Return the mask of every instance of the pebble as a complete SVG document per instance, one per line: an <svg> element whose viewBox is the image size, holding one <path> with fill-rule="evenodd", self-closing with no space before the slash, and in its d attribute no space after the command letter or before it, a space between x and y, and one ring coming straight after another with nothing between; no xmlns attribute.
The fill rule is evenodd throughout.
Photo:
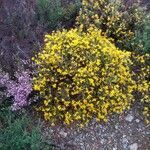
<svg viewBox="0 0 150 150"><path fill-rule="evenodd" d="M101 144L104 144L105 143L105 139L101 139Z"/></svg>
<svg viewBox="0 0 150 150"><path fill-rule="evenodd" d="M119 128L119 126L117 125L115 125L115 129L118 130Z"/></svg>
<svg viewBox="0 0 150 150"><path fill-rule="evenodd" d="M122 142L124 150L125 149L126 149L128 145L128 141L125 134L124 136L123 134Z"/></svg>
<svg viewBox="0 0 150 150"><path fill-rule="evenodd" d="M138 119L134 120L138 123L141 121Z"/></svg>
<svg viewBox="0 0 150 150"><path fill-rule="evenodd" d="M67 133L63 131L61 131L60 134L61 135L64 137L68 136L67 135Z"/></svg>
<svg viewBox="0 0 150 150"><path fill-rule="evenodd" d="M130 145L129 148L131 150L138 150L138 144L136 143L134 143Z"/></svg>
<svg viewBox="0 0 150 150"><path fill-rule="evenodd" d="M131 121L135 118L130 114L128 114L125 119L126 121L131 122L133 122Z"/></svg>

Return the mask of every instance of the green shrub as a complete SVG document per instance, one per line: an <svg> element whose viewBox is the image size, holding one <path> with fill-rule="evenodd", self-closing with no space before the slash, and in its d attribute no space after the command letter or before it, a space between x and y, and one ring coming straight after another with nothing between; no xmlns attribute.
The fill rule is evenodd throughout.
<svg viewBox="0 0 150 150"><path fill-rule="evenodd" d="M129 66L131 65L130 58L131 52L123 52L115 47L107 38L102 36L100 31L96 28L90 27L86 33L80 32L76 29L72 29L68 31L64 30L61 33L60 31L54 32L50 35L45 35L45 44L41 52L33 59L37 66L37 74L34 79L34 90L39 91L40 95L44 100L41 105L37 110L43 112L44 119L55 123L60 120L66 122L64 123L69 124L75 121L80 121L86 123L93 117L97 117L97 120L101 120L106 121L108 116L113 113L120 113L124 110L130 107L131 103L133 100L132 92L134 87L134 82L131 78L130 70Z"/></svg>
<svg viewBox="0 0 150 150"><path fill-rule="evenodd" d="M132 40L134 39L136 30L141 27L142 23L142 19L144 18L144 13L143 9L139 7L138 3L133 4L127 8L125 6L122 1L123 0L82 0L82 7L77 18L77 25L84 29L85 30L92 24L93 24L97 27L102 30L103 34L104 34L108 37L113 39L117 47L124 50L124 49L127 50L131 51L136 49L137 47L138 46L134 44Z"/></svg>
<svg viewBox="0 0 150 150"><path fill-rule="evenodd" d="M142 29L138 29L136 32L136 35L134 40L136 41L133 41L137 44L140 43L141 47L139 50L140 51L148 53L150 53L150 13L148 13L145 17L143 21L143 25Z"/></svg>
<svg viewBox="0 0 150 150"><path fill-rule="evenodd" d="M47 27L51 29L49 30L53 30L57 28L61 28L63 26L72 26L72 25L75 20L75 19L80 7L80 0L76 0L74 1L76 2L67 4L67 6L63 6L62 4L62 0L37 0L37 13L38 19Z"/></svg>
<svg viewBox="0 0 150 150"><path fill-rule="evenodd" d="M48 150L52 149L52 146L49 144L47 142L43 136L41 130L41 126L39 125L34 125L30 118L26 115L21 116L17 116L7 108L1 107L0 114L0 149L5 150Z"/></svg>

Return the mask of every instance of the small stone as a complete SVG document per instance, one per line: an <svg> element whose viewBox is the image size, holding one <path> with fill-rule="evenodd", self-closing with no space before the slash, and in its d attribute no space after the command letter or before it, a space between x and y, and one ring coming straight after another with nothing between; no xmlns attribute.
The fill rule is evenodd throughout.
<svg viewBox="0 0 150 150"><path fill-rule="evenodd" d="M60 134L61 136L66 137L67 135L67 133L63 131L61 131Z"/></svg>
<svg viewBox="0 0 150 150"><path fill-rule="evenodd" d="M134 143L130 145L129 148L131 150L137 150L138 148L138 144L136 143Z"/></svg>
<svg viewBox="0 0 150 150"><path fill-rule="evenodd" d="M124 136L123 134L122 142L124 150L125 149L126 149L128 145L128 141L125 134Z"/></svg>
<svg viewBox="0 0 150 150"><path fill-rule="evenodd" d="M119 128L119 126L117 125L115 125L115 129L118 130Z"/></svg>
<svg viewBox="0 0 150 150"><path fill-rule="evenodd" d="M105 139L101 139L101 144L104 144L105 143Z"/></svg>
<svg viewBox="0 0 150 150"><path fill-rule="evenodd" d="M126 121L130 122L135 118L130 114L128 114L125 119Z"/></svg>
<svg viewBox="0 0 150 150"><path fill-rule="evenodd" d="M51 130L48 131L51 133L55 132L51 129Z"/></svg>
<svg viewBox="0 0 150 150"><path fill-rule="evenodd" d="M127 135L123 135L123 138L127 137L125 136Z"/></svg>
<svg viewBox="0 0 150 150"><path fill-rule="evenodd" d="M138 123L141 121L138 119L134 120Z"/></svg>

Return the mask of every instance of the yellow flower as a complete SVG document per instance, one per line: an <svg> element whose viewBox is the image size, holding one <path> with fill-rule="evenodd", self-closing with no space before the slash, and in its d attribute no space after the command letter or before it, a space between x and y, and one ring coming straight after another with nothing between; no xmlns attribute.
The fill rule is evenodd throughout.
<svg viewBox="0 0 150 150"><path fill-rule="evenodd" d="M74 120L83 124L89 121L91 118L96 116L98 121L107 121L108 116L113 113L122 113L125 109L129 109L134 99L133 92L137 91L141 92L141 100L144 104L149 102L149 98L148 91L149 85L146 79L148 68L143 61L146 56L136 58L134 55L134 60L131 59L131 52L126 52L120 50L104 36L102 36L102 33L97 27L91 26L87 32L81 32L80 30L74 29L53 32L52 34L46 36L46 41L44 47L35 58L34 63L35 61L37 67L36 74L33 81L33 89L39 91L40 97L44 100L36 110L42 112L46 120L52 122L57 123L58 121L62 121L67 124L71 124ZM131 66L135 65L138 60L143 69L140 70L139 73L132 73ZM149 109L145 108L144 113L147 116ZM135 75L139 81L133 80Z"/></svg>

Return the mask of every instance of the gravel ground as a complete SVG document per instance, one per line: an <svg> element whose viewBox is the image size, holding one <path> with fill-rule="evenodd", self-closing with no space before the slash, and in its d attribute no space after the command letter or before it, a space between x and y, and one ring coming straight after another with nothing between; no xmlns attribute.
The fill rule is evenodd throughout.
<svg viewBox="0 0 150 150"><path fill-rule="evenodd" d="M58 125L54 127L47 127L45 131L45 135L52 134L52 136L57 146L58 145L59 146L58 150L150 150L150 145L149 141L150 135L150 131L149 133L150 126L145 124L141 115L140 116L137 110L138 109L132 109L119 116L116 115L112 118L106 123L101 123L97 122L93 119L87 126L81 129L79 129L72 127L67 127L60 125Z"/></svg>

